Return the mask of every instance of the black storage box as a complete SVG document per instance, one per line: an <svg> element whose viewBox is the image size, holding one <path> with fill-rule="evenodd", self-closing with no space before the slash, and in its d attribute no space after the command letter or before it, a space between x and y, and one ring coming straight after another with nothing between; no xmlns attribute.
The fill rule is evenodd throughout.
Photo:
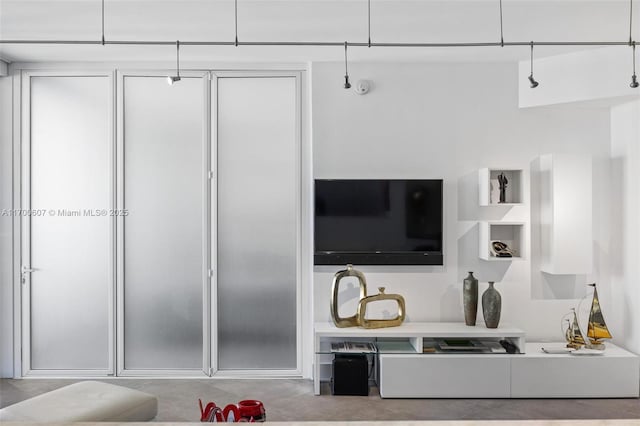
<svg viewBox="0 0 640 426"><path fill-rule="evenodd" d="M369 393L368 378L368 364L367 355L361 354L336 354L332 364L332 395L350 395L367 396Z"/></svg>

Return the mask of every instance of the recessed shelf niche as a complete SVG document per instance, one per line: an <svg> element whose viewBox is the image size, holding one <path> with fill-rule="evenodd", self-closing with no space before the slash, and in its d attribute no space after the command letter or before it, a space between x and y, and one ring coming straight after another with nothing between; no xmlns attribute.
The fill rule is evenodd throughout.
<svg viewBox="0 0 640 426"><path fill-rule="evenodd" d="M523 186L522 169L490 168L483 168L479 170L479 204L482 206L488 206L501 205L506 206L523 204ZM508 181L505 193L505 202L500 204L500 194L498 176L504 174Z"/></svg>
<svg viewBox="0 0 640 426"><path fill-rule="evenodd" d="M484 260L489 261L506 261L519 260L524 258L525 239L523 222L479 222L479 257ZM500 241L506 244L513 253L512 257L496 257L492 250L491 245L493 241Z"/></svg>

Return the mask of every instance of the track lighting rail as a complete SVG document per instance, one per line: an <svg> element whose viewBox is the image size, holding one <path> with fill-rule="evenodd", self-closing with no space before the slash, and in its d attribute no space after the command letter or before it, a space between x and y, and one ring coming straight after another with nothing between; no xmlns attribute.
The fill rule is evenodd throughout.
<svg viewBox="0 0 640 426"><path fill-rule="evenodd" d="M491 47L514 46L531 46L531 41L522 41L506 42L492 42L416 43L396 42L347 42L347 47L404 47L427 48L450 47ZM0 44L30 44L63 45L131 45L146 46L153 45L164 46L175 45L175 41L163 40L63 40L31 40L10 39L6 40L0 40ZM282 41L180 41L181 46L300 46L319 47L344 46L345 42ZM533 42L533 46L628 46L636 41L543 41Z"/></svg>
<svg viewBox="0 0 640 426"><path fill-rule="evenodd" d="M371 0L367 0L367 42L296 41L239 41L238 34L238 0L234 0L234 29L235 37L233 41L176 41L177 76L167 76L170 84L180 80L179 69L179 44L185 46L270 46L274 47L281 46L331 47L344 46L345 76L344 88L348 89L352 87L349 80L347 51L349 47L435 48L480 47L530 46L531 52L530 62L531 66L531 72L528 78L531 88L535 88L540 84L534 79L533 70L533 52L535 46L627 46L632 47L633 61L633 71L631 87L636 88L640 85L637 81L635 66L635 52L636 42L633 38L633 0L629 0L629 39L624 41L518 41L504 42L503 13L503 0L499 0L500 29L499 36L499 41L491 42L416 42L412 43L400 42L372 42L371 31ZM34 40L16 39L0 40L0 46L9 44L76 45L104 45L163 46L173 45L174 41L162 40L105 40L105 0L101 0L101 40Z"/></svg>

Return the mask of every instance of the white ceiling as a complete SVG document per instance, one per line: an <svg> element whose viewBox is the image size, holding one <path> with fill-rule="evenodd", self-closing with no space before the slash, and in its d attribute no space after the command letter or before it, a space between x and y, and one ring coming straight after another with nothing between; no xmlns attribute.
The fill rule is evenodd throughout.
<svg viewBox="0 0 640 426"><path fill-rule="evenodd" d="M499 42L499 0L371 0L371 20L372 42ZM367 42L367 0L238 0L239 41L300 41ZM105 0L105 35L107 40L234 41L234 0ZM504 28L505 41L627 41L629 34L629 0L503 0ZM42 39L101 40L101 0L0 0L0 39ZM1 44L0 58L11 61L174 61L174 46L29 45ZM274 62L341 61L344 53L342 47L311 47L185 46L180 49L182 62ZM409 48L355 47L349 49L349 59L355 61L399 61L403 62L454 61L516 61L528 58L528 47L428 48ZM535 56L544 56L584 49L584 47L538 47ZM634 40L639 33L639 4L634 9Z"/></svg>

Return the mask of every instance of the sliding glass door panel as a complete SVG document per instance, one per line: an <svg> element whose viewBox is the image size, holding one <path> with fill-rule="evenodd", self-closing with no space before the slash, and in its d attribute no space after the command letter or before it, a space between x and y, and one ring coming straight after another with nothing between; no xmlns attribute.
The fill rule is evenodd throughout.
<svg viewBox="0 0 640 426"><path fill-rule="evenodd" d="M32 214L24 218L28 226L27 251L23 266L34 271L23 274L25 283L29 284L28 321L30 327L25 337L29 342L30 357L28 370L102 370L104 375L111 368L113 289L113 216L109 214L112 208L113 148L110 107L112 103L111 82L108 76L30 76L30 111L28 132L30 139L26 201Z"/></svg>
<svg viewBox="0 0 640 426"><path fill-rule="evenodd" d="M203 239L206 239L204 188L206 177L202 159L206 157L205 125L205 88L203 78L184 78L172 86L162 77L124 76L124 100L124 207L128 213L124 221L124 369L155 369L203 369L203 287L207 282Z"/></svg>
<svg viewBox="0 0 640 426"><path fill-rule="evenodd" d="M283 369L296 370L297 270L298 170L298 155L296 77L222 77L217 79L217 223L218 370Z"/></svg>

